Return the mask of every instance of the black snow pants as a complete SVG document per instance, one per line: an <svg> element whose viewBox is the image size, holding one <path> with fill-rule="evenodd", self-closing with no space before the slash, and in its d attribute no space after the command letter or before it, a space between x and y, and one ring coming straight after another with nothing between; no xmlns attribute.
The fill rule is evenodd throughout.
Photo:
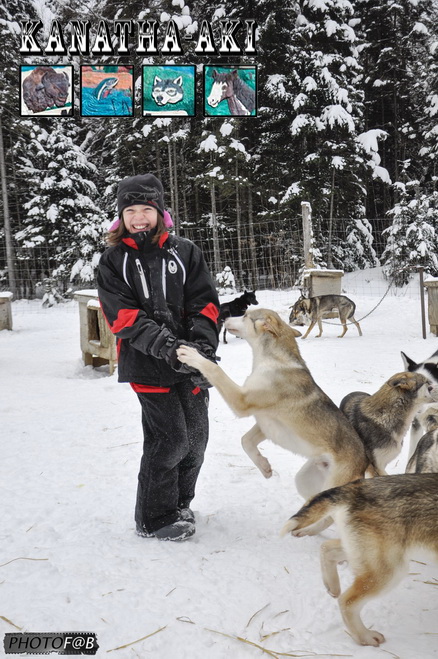
<svg viewBox="0 0 438 659"><path fill-rule="evenodd" d="M142 420L144 439L143 454L140 466L135 514L136 524L149 533L178 520L180 508L188 507L195 494L195 486L203 460L208 438L208 390L195 388L190 379L171 386L169 393L137 393L142 409Z"/></svg>

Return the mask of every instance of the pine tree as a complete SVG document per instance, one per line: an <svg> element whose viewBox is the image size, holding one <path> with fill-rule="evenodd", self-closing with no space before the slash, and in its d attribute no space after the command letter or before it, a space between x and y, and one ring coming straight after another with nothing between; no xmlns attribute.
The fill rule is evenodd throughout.
<svg viewBox="0 0 438 659"><path fill-rule="evenodd" d="M345 232L346 236L345 242L339 244L336 250L336 254L340 264L345 271L351 271L355 270L375 267L379 265L379 260L373 247L374 238L371 224L366 218L360 219L353 219L349 221Z"/></svg>
<svg viewBox="0 0 438 659"><path fill-rule="evenodd" d="M382 258L385 264L384 272L387 277L393 279L397 286L402 286L410 280L417 266L423 266L428 273L436 275L438 271L438 234L436 230L438 223L438 192L428 195L419 193L419 181L413 181L405 185L399 183L400 200L388 214L393 217L392 226L386 230L387 236L387 245Z"/></svg>
<svg viewBox="0 0 438 659"><path fill-rule="evenodd" d="M409 180L421 179L423 175L423 164L418 158L418 152L423 110L418 109L425 103L424 81L429 78L429 73L424 71L424 66L428 59L428 34L431 28L431 0L383 0L377 3L372 0L356 0L357 30L362 43L361 58L364 70L361 82L365 93L365 125L367 129L378 128L386 132L389 138L381 145L382 167L388 170L391 181L405 183ZM385 214L397 201L399 186L391 188L377 180L369 185L368 208L372 216Z"/></svg>
<svg viewBox="0 0 438 659"><path fill-rule="evenodd" d="M92 179L96 174L96 167L86 159L74 140L76 132L73 122L55 124L50 132L40 129L32 130L29 152L21 158L20 166L22 174L28 176L28 195L31 199L23 205L23 229L16 234L16 239L24 249L31 250L37 245L46 244L51 255L49 276L58 280L64 289L70 281L81 283L93 281L102 246L103 228L105 217L97 204L98 196L96 186Z"/></svg>
<svg viewBox="0 0 438 659"><path fill-rule="evenodd" d="M423 175L422 182L426 189L436 190L438 181L438 61L437 57L438 51L438 1L436 0L432 5L431 13L427 22L428 26L428 39L427 44L428 56L420 72L419 88L424 92L416 101L416 106L423 106L425 111L419 115L421 138L419 149L420 161L423 165Z"/></svg>

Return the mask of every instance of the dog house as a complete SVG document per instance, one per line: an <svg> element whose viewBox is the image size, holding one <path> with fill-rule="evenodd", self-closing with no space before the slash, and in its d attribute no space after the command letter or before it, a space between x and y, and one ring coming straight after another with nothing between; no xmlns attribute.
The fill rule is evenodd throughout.
<svg viewBox="0 0 438 659"><path fill-rule="evenodd" d="M12 330L12 312L11 303L13 296L13 292L0 292L0 330Z"/></svg>
<svg viewBox="0 0 438 659"><path fill-rule="evenodd" d="M326 269L320 269L312 268L303 270L303 281L304 287L307 292L308 297L314 297L324 295L340 295L342 287L342 277L344 273L342 270ZM336 310L323 313L323 318L337 318L338 314Z"/></svg>
<svg viewBox="0 0 438 659"><path fill-rule="evenodd" d="M308 296L312 297L324 295L338 295L342 294L342 278L345 271L330 269L319 269L313 268L303 270L303 283L308 292Z"/></svg>
<svg viewBox="0 0 438 659"><path fill-rule="evenodd" d="M94 367L109 364L109 374L113 374L117 360L116 343L115 337L110 330L103 315L98 298L97 290L83 290L75 292L74 297L79 303L80 329L80 342L84 363L86 365L91 365Z"/></svg>
<svg viewBox="0 0 438 659"><path fill-rule="evenodd" d="M438 278L430 278L426 280L425 279L424 284L427 289L428 295L428 317L430 328L430 332L438 336Z"/></svg>

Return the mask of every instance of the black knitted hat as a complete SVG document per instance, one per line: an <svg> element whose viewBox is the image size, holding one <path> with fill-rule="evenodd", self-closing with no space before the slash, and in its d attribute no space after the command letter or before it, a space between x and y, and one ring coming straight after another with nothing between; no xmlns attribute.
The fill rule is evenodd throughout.
<svg viewBox="0 0 438 659"><path fill-rule="evenodd" d="M152 174L145 174L126 178L119 182L117 194L118 212L120 219L124 208L137 204L149 205L157 209L163 217L164 213L164 196L162 183Z"/></svg>

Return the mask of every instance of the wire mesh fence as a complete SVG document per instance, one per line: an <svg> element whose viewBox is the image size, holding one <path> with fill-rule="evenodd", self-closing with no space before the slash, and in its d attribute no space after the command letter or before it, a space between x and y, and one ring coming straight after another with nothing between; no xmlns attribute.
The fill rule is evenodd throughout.
<svg viewBox="0 0 438 659"><path fill-rule="evenodd" d="M233 273L236 290L251 289L282 289L291 288L296 282L303 259L302 248L302 232L294 223L282 220L259 223L219 226L215 229L211 227L203 228L183 228L180 234L196 243L201 247L211 272L216 276L221 274L226 267Z"/></svg>
<svg viewBox="0 0 438 659"><path fill-rule="evenodd" d="M202 249L211 272L218 282L225 269L233 275L235 291L241 291L245 288L252 290L277 290L287 291L296 286L304 263L302 222L300 216L290 219L268 219L262 222L227 224L219 222L216 226L200 227L194 225L181 228L181 235L192 240ZM14 245L14 264L17 294L15 299L39 299L54 303L68 299L74 290L96 288L95 279L85 282L71 281L67 267L65 274L53 276L54 267L59 265L59 252L53 255L53 246L44 243L30 248ZM363 259L364 268L378 265L386 244L384 230L391 224L389 219L372 220L368 223L366 233L361 232L364 220L337 219L330 226L330 248L332 252L332 267L360 272L354 264L354 258L367 250L375 256L374 263L366 263ZM320 254L320 259L323 266L327 263L328 237L328 219L316 218L313 222L314 246ZM0 237L0 291L10 290L5 243ZM363 282L363 294L370 293L365 278L357 277L355 283ZM360 230L352 243L350 239L356 225ZM101 251L106 247L102 240ZM346 268L343 259L350 264Z"/></svg>

